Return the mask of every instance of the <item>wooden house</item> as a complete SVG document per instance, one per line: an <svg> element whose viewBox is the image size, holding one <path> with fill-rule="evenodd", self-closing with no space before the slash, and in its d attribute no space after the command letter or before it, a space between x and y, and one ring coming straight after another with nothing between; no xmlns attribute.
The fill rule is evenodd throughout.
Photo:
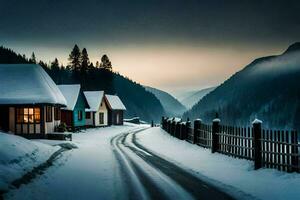
<svg viewBox="0 0 300 200"><path fill-rule="evenodd" d="M105 100L104 99L104 91L84 91L84 94L87 100L90 107L85 110L86 112L86 126L89 127L107 126L108 124L108 113L107 104Z"/></svg>
<svg viewBox="0 0 300 200"><path fill-rule="evenodd" d="M67 104L67 106L61 110L61 121L65 123L69 129L73 130L73 131L77 130L81 128L85 128L86 122L86 117L85 110L86 108L90 108L86 98L79 84L73 84L69 85L58 85L59 88L66 100Z"/></svg>
<svg viewBox="0 0 300 200"><path fill-rule="evenodd" d="M108 108L108 125L123 125L124 113L124 112L126 109L126 108L118 96L114 95L105 95L105 101L107 102Z"/></svg>
<svg viewBox="0 0 300 200"><path fill-rule="evenodd" d="M60 110L62 106L66 106L66 100L57 86L46 72L42 68L41 66L34 64L0 64L0 130L20 135L23 135L28 138L44 138L45 134L54 132L55 127L60 124Z"/></svg>

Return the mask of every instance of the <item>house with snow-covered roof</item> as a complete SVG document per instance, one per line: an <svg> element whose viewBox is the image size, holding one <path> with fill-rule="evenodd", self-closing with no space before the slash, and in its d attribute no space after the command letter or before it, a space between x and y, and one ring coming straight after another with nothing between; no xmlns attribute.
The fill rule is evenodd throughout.
<svg viewBox="0 0 300 200"><path fill-rule="evenodd" d="M60 113L61 107L66 106L66 100L55 83L40 65L32 64L0 64L0 130L24 136L30 138L41 138L46 134L54 132L55 127L60 124Z"/></svg>
<svg viewBox="0 0 300 200"><path fill-rule="evenodd" d="M84 91L84 94L87 100L90 107L90 108L85 109L86 113L86 126L88 127L107 126L108 124L108 106L105 100L104 99L104 91Z"/></svg>
<svg viewBox="0 0 300 200"><path fill-rule="evenodd" d="M105 95L105 101L107 102L108 108L108 125L123 125L124 113L124 112L126 109L125 105L123 103L119 97L115 95Z"/></svg>
<svg viewBox="0 0 300 200"><path fill-rule="evenodd" d="M86 124L86 118L85 109L90 107L84 94L79 84L71 84L69 85L58 85L58 87L65 98L66 100L66 107L62 108L61 113L61 121L67 125L67 128L73 130L73 131L81 128L85 128Z"/></svg>

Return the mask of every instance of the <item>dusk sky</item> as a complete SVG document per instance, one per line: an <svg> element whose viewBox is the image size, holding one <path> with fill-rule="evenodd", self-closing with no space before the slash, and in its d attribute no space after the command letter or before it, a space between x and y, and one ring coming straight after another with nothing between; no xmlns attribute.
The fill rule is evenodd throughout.
<svg viewBox="0 0 300 200"><path fill-rule="evenodd" d="M245 1L241 0L233 1L214 0L210 1L190 0L185 1L167 0L149 0L123 1L107 0L103 1L89 0L81 1L51 0L27 1L15 0L0 0L0 45L11 48L19 53L29 56L34 51L38 59L48 62L57 57L61 63L67 64L68 55L76 42L81 49L86 46L92 62L99 60L103 54L107 54L111 59L114 70L140 83L173 92L185 89L199 89L220 84L234 73L257 57L281 53L291 44L300 40L300 1Z"/></svg>

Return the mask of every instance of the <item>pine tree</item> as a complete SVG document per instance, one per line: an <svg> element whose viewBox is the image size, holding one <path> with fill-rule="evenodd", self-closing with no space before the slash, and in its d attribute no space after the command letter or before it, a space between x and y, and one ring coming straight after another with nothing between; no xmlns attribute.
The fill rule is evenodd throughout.
<svg viewBox="0 0 300 200"><path fill-rule="evenodd" d="M81 53L79 48L77 44L75 44L75 45L69 56L69 57L68 61L69 59L71 69L75 71L80 71L81 63Z"/></svg>
<svg viewBox="0 0 300 200"><path fill-rule="evenodd" d="M111 62L106 54L102 56L101 61L100 68L112 71L112 66Z"/></svg>
<svg viewBox="0 0 300 200"><path fill-rule="evenodd" d="M34 52L32 52L31 58L29 60L30 63L36 64L37 63L36 58Z"/></svg>
<svg viewBox="0 0 300 200"><path fill-rule="evenodd" d="M83 48L81 55L81 72L82 74L86 73L89 67L90 62L86 48Z"/></svg>
<svg viewBox="0 0 300 200"><path fill-rule="evenodd" d="M96 68L99 68L100 66L99 61L96 61Z"/></svg>
<svg viewBox="0 0 300 200"><path fill-rule="evenodd" d="M50 65L52 78L56 83L58 83L60 78L60 70L59 63L57 58L54 58L56 59L52 62L51 63Z"/></svg>

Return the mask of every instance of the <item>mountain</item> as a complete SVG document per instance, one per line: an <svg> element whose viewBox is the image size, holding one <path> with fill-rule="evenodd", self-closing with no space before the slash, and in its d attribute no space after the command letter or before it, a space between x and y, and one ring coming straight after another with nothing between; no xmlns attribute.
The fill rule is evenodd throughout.
<svg viewBox="0 0 300 200"><path fill-rule="evenodd" d="M84 81L79 77L79 75L66 68L54 69L50 69L44 62L39 63L57 84L70 84L81 83L84 90L104 90L108 94L117 94L122 100L127 109L125 113L125 118L130 118L138 116L141 120L149 122L153 119L156 123L160 121L161 117L165 115L164 109L160 101L153 94L149 92L141 85L117 73L106 70L95 68L90 70L85 76ZM28 59L24 56L22 56L9 49L0 46L0 64L17 63L29 63L31 59Z"/></svg>
<svg viewBox="0 0 300 200"><path fill-rule="evenodd" d="M191 108L198 102L206 95L215 89L217 87L212 87L204 89L197 91L196 91L192 93L188 96L187 96L181 100L180 101L185 107L190 109Z"/></svg>
<svg viewBox="0 0 300 200"><path fill-rule="evenodd" d="M249 125L254 118L262 119L264 127L281 128L287 128L300 129L300 89L299 85L300 75L300 43L295 43L288 48L282 55L270 56L257 59L235 74L214 90L204 97L190 110L183 114L184 117L189 117L193 119L201 117L206 122L210 122L215 116L218 113L222 123L234 125Z"/></svg>
<svg viewBox="0 0 300 200"><path fill-rule="evenodd" d="M160 101L162 105L165 110L167 115L174 116L181 116L186 110L186 109L178 100L168 93L164 91L154 88L146 86L145 85L146 90L154 94Z"/></svg>

